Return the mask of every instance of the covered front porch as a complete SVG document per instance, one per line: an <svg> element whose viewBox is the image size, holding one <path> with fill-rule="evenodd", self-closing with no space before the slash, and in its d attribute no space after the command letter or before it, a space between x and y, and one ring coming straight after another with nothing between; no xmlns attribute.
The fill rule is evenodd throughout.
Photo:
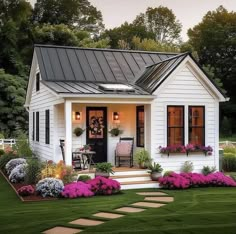
<svg viewBox="0 0 236 234"><path fill-rule="evenodd" d="M62 154L59 145L60 138L61 139L65 140L65 161L67 165L72 165L72 153L87 144L91 146L91 150L96 152L93 159L94 162L109 162L115 165L115 149L120 137L134 137L134 151L140 147L145 147L150 153L151 145L151 114L151 100L140 99L128 99L124 98L114 99L86 99L78 98L69 100L65 99L65 102L54 106L55 142L55 156L54 161L58 161L62 159ZM110 129L118 127L123 132L117 136L111 136ZM76 136L73 132L76 127L81 127L84 131L81 136ZM94 116L96 120L100 120L99 126L94 124Z"/></svg>

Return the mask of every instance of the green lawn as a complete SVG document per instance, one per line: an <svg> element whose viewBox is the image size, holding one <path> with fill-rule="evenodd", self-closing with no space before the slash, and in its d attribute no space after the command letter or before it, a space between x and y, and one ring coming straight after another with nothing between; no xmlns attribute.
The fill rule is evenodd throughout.
<svg viewBox="0 0 236 234"><path fill-rule="evenodd" d="M184 234L191 233L202 234L207 233L211 234L232 233L236 234L236 188L203 188L201 189L192 189L181 191L164 191L175 197L175 201L161 208L153 209L150 208L146 211L134 214L129 214L124 217L114 220L109 221L99 226L87 228L83 233L156 233L175 234L179 233ZM131 204L136 201L142 201L143 197L136 194L134 190L125 191L121 194L112 196L106 196L69 200L64 200L24 203L20 201L5 180L0 175L0 233L14 233L25 234L30 233L34 234L57 225L69 226L68 222L81 217L91 217L92 214L101 211L112 211L112 209Z"/></svg>

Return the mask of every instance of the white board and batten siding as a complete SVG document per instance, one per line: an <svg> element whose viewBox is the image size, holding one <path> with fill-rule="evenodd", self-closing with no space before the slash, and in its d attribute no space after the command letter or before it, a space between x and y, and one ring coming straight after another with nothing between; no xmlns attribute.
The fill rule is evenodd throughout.
<svg viewBox="0 0 236 234"><path fill-rule="evenodd" d="M219 157L218 152L218 129L219 102L210 92L203 83L203 82L192 70L189 65L185 64L182 68L177 71L177 73L167 79L158 90L158 91L154 93L157 97L153 102L151 106L151 124L152 128L151 135L151 153L153 160L161 164L165 171L169 170L180 171L180 167L185 161L189 161L193 162L195 172L200 172L203 166L215 166L218 168ZM205 144L206 146L210 145L213 149L213 156L206 156L202 153L191 153L187 158L187 154L171 154L169 156L159 153L158 147L167 145L167 105L180 105L184 106L184 110L185 116L184 120L185 124L185 145L188 144L188 106L205 106Z"/></svg>
<svg viewBox="0 0 236 234"><path fill-rule="evenodd" d="M32 86L33 84L32 94L30 103L29 108L29 140L34 152L38 155L44 160L54 160L54 132L55 134L54 127L54 105L63 101L63 100L59 98L48 89L44 84L40 83L40 90L36 92L35 77ZM45 113L46 109L50 111L50 144L46 144L45 141ZM36 140L36 112L39 112L39 142L37 141ZM35 135L34 142L32 138L33 129L33 112L35 112Z"/></svg>

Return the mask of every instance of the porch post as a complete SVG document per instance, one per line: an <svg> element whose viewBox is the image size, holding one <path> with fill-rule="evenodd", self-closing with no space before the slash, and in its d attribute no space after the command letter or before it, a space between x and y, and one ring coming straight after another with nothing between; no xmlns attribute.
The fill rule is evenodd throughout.
<svg viewBox="0 0 236 234"><path fill-rule="evenodd" d="M65 109L64 107L65 115L65 161L66 165L72 165L72 102L67 100L65 102Z"/></svg>

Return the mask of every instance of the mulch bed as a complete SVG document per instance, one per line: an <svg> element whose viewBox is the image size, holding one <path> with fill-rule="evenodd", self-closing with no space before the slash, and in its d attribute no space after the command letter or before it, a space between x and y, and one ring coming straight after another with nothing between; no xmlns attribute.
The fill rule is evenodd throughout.
<svg viewBox="0 0 236 234"><path fill-rule="evenodd" d="M17 190L21 187L27 185L23 183L11 183L9 180L7 175L0 170L0 173L6 180L15 192L17 196L18 196L21 201L26 202L44 201L58 200L58 198L51 197L47 197L45 198L41 196L36 194L36 192L34 195L26 196L23 197L18 194ZM31 186L34 187L35 190L35 185L33 185Z"/></svg>

